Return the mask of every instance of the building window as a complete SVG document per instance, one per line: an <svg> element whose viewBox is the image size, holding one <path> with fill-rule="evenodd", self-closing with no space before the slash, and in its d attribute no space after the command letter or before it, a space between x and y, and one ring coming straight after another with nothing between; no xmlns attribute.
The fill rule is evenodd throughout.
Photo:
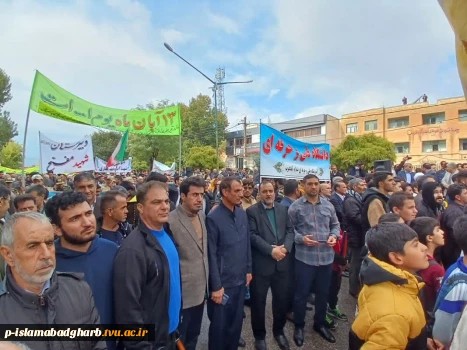
<svg viewBox="0 0 467 350"><path fill-rule="evenodd" d="M356 133L358 130L358 123L350 123L352 124L347 124L346 127L346 133Z"/></svg>
<svg viewBox="0 0 467 350"><path fill-rule="evenodd" d="M459 110L458 115L459 113L459 121L467 121L467 110Z"/></svg>
<svg viewBox="0 0 467 350"><path fill-rule="evenodd" d="M408 143L395 143L395 152L399 154L408 154L410 151L410 143L406 142Z"/></svg>
<svg viewBox="0 0 467 350"><path fill-rule="evenodd" d="M407 116L408 117L404 117L388 119L388 128L391 129L396 128L405 127L409 126L409 117Z"/></svg>
<svg viewBox="0 0 467 350"><path fill-rule="evenodd" d="M423 123L424 125L437 124L444 123L445 121L445 113L443 112L439 113L435 113L421 116L423 117Z"/></svg>
<svg viewBox="0 0 467 350"><path fill-rule="evenodd" d="M378 129L378 124L377 120L372 120L370 121L365 121L365 131L373 131Z"/></svg>
<svg viewBox="0 0 467 350"><path fill-rule="evenodd" d="M467 139L461 139L459 140L460 150L463 151L467 151Z"/></svg>
<svg viewBox="0 0 467 350"><path fill-rule="evenodd" d="M291 137L295 138L304 137L321 135L321 127L311 127L313 128L308 128L300 130L289 131L285 132L285 134Z"/></svg>
<svg viewBox="0 0 467 350"><path fill-rule="evenodd" d="M447 150L446 147L446 140L438 140L436 141L428 141L422 142L422 152L428 152L426 153L433 152L442 152Z"/></svg>
<svg viewBox="0 0 467 350"><path fill-rule="evenodd" d="M229 142L229 146L232 147L234 146L234 139L230 139Z"/></svg>

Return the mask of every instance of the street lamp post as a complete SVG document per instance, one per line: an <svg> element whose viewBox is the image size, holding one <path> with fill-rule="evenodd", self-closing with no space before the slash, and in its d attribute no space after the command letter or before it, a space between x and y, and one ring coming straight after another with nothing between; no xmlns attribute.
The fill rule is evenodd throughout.
<svg viewBox="0 0 467 350"><path fill-rule="evenodd" d="M218 82L215 81L210 78L174 51L172 47L168 43L164 43L165 48L178 57L194 69L213 84L214 98L215 120L215 132L216 150L217 158L216 156L217 168L219 172L219 154L218 133L218 119L217 96L217 89L219 85L236 84L241 84L252 83L254 80L242 81Z"/></svg>

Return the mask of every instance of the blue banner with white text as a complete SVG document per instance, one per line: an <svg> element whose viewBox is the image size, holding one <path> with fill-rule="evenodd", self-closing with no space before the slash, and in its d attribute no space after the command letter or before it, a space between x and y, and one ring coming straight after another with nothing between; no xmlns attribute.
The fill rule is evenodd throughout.
<svg viewBox="0 0 467 350"><path fill-rule="evenodd" d="M264 124L260 125L260 167L261 177L274 178L301 179L308 174L314 174L322 181L330 181L330 145L325 143L319 144L311 144L300 141L291 137Z"/></svg>

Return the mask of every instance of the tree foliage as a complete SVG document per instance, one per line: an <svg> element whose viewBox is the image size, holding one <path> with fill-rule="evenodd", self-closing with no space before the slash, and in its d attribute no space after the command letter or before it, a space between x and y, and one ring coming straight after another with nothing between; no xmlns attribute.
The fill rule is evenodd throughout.
<svg viewBox="0 0 467 350"><path fill-rule="evenodd" d="M92 134L92 138L94 155L106 161L111 155L115 149L121 138L122 134L118 132L110 131L99 131ZM128 148L125 153L125 160L128 156Z"/></svg>
<svg viewBox="0 0 467 350"><path fill-rule="evenodd" d="M382 137L371 134L366 134L361 136L355 136L349 135L336 147L331 150L331 162L335 164L340 168L345 170L356 164L357 161L362 161L368 169L373 166L374 161L387 159L395 162L396 156L393 143Z"/></svg>
<svg viewBox="0 0 467 350"><path fill-rule="evenodd" d="M5 104L12 99L12 96L10 92L11 90L11 85L10 78L3 69L0 68L0 112Z"/></svg>
<svg viewBox="0 0 467 350"><path fill-rule="evenodd" d="M138 171L146 171L151 169L146 162L137 161L133 161L132 159L132 169Z"/></svg>
<svg viewBox="0 0 467 350"><path fill-rule="evenodd" d="M2 112L4 113L0 113L0 149L5 145L11 140L18 135L17 124L17 123L13 121L10 117L10 113L6 111Z"/></svg>
<svg viewBox="0 0 467 350"><path fill-rule="evenodd" d="M22 145L18 143L13 141L9 141L8 143L4 145L0 152L0 157L1 165L8 168L17 169L21 168L22 164L22 153L23 149Z"/></svg>
<svg viewBox="0 0 467 350"><path fill-rule="evenodd" d="M219 166L221 169L224 165L222 161L221 161L216 153L215 147L207 146L200 146L196 147L192 147L188 152L186 162L186 166L203 169L210 169L217 168L217 161L219 161Z"/></svg>

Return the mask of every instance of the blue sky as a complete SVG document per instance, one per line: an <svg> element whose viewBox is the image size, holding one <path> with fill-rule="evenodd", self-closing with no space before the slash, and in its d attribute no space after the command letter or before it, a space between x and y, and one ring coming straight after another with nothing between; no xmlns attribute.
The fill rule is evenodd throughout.
<svg viewBox="0 0 467 350"><path fill-rule="evenodd" d="M20 127L18 141L22 142L29 95L35 68L39 70L64 88L94 103L120 108L128 108L165 98L186 103L199 93L210 94L209 82L164 48L164 41L205 73L213 77L218 66L226 68L226 80L254 80L254 84L225 87L225 95L229 120L234 126L244 114L251 123L261 120L282 121L320 113L336 116L365 109L399 104L404 95L411 102L426 92L431 103L442 98L462 95L454 54L454 35L437 1L415 0L346 1L332 0L268 0L208 1L68 0L64 1L0 0L0 66L11 76L13 100L5 106ZM27 164L35 164L38 159L38 131L58 141L69 141L94 132L93 128L57 121L32 112L27 144Z"/></svg>

